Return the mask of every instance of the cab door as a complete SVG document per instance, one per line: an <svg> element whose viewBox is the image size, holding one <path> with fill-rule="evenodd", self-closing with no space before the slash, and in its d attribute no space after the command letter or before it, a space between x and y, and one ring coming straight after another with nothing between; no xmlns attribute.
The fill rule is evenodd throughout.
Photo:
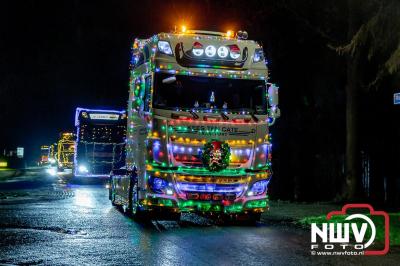
<svg viewBox="0 0 400 266"><path fill-rule="evenodd" d="M150 128L152 122L151 105L151 98L152 74L144 74L142 80L144 83L144 89L141 94L142 105L139 110L138 115L139 113L140 120L137 125L137 143L136 164L137 170L138 182L139 192L145 188L146 176L146 166L147 144L147 138Z"/></svg>

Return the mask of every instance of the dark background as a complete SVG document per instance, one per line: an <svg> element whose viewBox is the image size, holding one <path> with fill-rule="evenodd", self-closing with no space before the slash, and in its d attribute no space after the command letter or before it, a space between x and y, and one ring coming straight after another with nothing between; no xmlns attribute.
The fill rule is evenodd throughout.
<svg viewBox="0 0 400 266"><path fill-rule="evenodd" d="M55 142L61 130L73 130L74 109L78 107L123 109L127 107L130 52L130 45L135 37L146 38L157 32L168 31L176 25L186 24L189 28L222 31L246 29L250 38L262 42L269 62L270 81L279 84L281 117L272 129L274 179L271 188L272 197L299 200L332 200L340 193L344 181L346 133L346 57L331 48L347 44L351 39L348 33L349 19L348 0L324 1L317 0L283 1L189 1L27 1L0 1L0 149L20 147L25 147L27 158L32 162L38 159L40 145ZM398 88L396 74L384 79L382 87L360 95L361 128L358 134L363 143L359 151L364 156L362 161L363 169L361 178L371 180L371 188L365 193L370 199L372 194L382 202L391 202L396 205L395 193L398 180L396 165L399 160L399 107L393 106L393 94ZM359 26L371 16L377 1L359 1L363 13L355 17ZM365 65L360 58L364 76L377 71L371 62ZM393 187L393 192L388 192L387 186ZM372 10L364 10L369 4Z"/></svg>

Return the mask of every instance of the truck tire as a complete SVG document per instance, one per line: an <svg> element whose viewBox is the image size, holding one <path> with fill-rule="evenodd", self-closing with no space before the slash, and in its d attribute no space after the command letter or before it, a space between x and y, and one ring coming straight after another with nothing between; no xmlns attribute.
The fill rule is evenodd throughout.
<svg viewBox="0 0 400 266"><path fill-rule="evenodd" d="M115 195L113 181L112 177L110 177L110 181L109 194L109 198L111 201L112 206L117 206L117 204L115 202Z"/></svg>
<svg viewBox="0 0 400 266"><path fill-rule="evenodd" d="M254 225L258 222L260 221L261 217L261 213L248 213L245 218L244 222L249 225Z"/></svg>
<svg viewBox="0 0 400 266"><path fill-rule="evenodd" d="M131 217L135 216L138 211L137 205L136 200L137 202L137 184L136 171L132 171L134 172L130 174L129 179L129 184L128 201L128 205L126 210L126 214Z"/></svg>

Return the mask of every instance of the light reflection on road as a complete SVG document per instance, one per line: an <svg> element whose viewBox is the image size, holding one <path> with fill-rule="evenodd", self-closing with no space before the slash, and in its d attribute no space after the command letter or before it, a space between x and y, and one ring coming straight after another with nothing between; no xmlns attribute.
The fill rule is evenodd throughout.
<svg viewBox="0 0 400 266"><path fill-rule="evenodd" d="M93 195L90 190L82 189L78 189L76 190L75 191L75 205L82 206L80 207L94 208L95 206L95 200Z"/></svg>

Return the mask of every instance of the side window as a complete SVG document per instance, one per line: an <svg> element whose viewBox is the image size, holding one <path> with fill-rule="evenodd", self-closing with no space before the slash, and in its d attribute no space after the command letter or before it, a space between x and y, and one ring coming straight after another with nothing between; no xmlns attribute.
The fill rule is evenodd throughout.
<svg viewBox="0 0 400 266"><path fill-rule="evenodd" d="M149 112L150 108L151 90L152 76L147 76L145 80L145 90L143 100L144 106L143 111L148 112Z"/></svg>

